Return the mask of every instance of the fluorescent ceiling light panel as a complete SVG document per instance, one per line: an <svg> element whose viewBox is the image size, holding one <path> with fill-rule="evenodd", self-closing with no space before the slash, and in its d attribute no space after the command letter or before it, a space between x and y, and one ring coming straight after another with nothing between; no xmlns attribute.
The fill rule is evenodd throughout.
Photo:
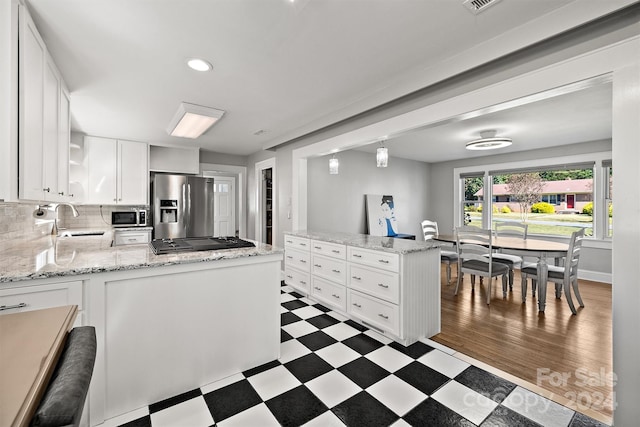
<svg viewBox="0 0 640 427"><path fill-rule="evenodd" d="M179 137L195 139L204 133L224 115L224 111L198 105L182 102L180 105L167 130L170 135Z"/></svg>

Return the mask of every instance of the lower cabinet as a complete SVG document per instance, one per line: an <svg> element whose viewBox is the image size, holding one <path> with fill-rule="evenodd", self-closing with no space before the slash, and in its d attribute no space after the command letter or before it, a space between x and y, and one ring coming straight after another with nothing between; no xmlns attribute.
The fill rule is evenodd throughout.
<svg viewBox="0 0 640 427"><path fill-rule="evenodd" d="M297 235L285 235L285 283L322 304L360 323L405 345L409 345L421 338L430 337L440 332L440 275L439 252L417 243L408 250L390 251L349 245L348 239L342 244L320 240L314 232L314 238L310 239Z"/></svg>
<svg viewBox="0 0 640 427"><path fill-rule="evenodd" d="M131 230L124 231L114 230L114 246L137 244L145 244L151 242L151 230L129 231Z"/></svg>

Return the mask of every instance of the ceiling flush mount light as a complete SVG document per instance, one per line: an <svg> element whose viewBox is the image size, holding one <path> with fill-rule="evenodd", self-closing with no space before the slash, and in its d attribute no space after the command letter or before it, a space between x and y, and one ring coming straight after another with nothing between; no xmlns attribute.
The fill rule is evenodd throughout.
<svg viewBox="0 0 640 427"><path fill-rule="evenodd" d="M170 135L179 137L195 139L202 135L205 132L223 116L225 112L221 110L183 102L179 105L178 110L171 121L167 131Z"/></svg>
<svg viewBox="0 0 640 427"><path fill-rule="evenodd" d="M381 142L382 146L378 148L377 147L376 158L377 167L380 168L386 168L388 165L388 151L386 147L384 147L384 138Z"/></svg>
<svg viewBox="0 0 640 427"><path fill-rule="evenodd" d="M333 157L329 159L329 174L339 174L339 160L333 154Z"/></svg>
<svg viewBox="0 0 640 427"><path fill-rule="evenodd" d="M201 72L213 70L212 69L212 64L207 61L204 60L199 58L192 58L187 61L187 65L192 69L198 71L203 71Z"/></svg>
<svg viewBox="0 0 640 427"><path fill-rule="evenodd" d="M471 150L489 150L501 148L506 147L512 144L512 139L504 137L496 137L496 130L488 130L480 132L481 138L476 140L471 141L466 144L466 149Z"/></svg>

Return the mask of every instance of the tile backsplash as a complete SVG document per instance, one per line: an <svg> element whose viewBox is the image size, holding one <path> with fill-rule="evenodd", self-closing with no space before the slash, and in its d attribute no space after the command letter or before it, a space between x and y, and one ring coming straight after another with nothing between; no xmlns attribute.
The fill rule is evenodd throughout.
<svg viewBox="0 0 640 427"><path fill-rule="evenodd" d="M43 236L51 233L51 229L53 224L51 220L36 219L33 215L36 210L37 205L33 203L14 203L0 202L0 242L18 239L24 240L28 240Z"/></svg>
<svg viewBox="0 0 640 427"><path fill-rule="evenodd" d="M73 217L71 209L65 205L59 208L59 227L78 229L79 228L84 229L91 228L89 229L111 227L111 213L114 211L129 211L138 208L148 208L148 206L129 206L93 205L80 205L76 207L79 213L79 217Z"/></svg>

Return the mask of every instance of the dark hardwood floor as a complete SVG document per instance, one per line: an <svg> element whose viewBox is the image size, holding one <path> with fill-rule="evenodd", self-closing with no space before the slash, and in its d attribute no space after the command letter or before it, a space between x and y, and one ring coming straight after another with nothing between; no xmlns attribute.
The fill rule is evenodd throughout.
<svg viewBox="0 0 640 427"><path fill-rule="evenodd" d="M610 284L580 280L580 291L586 307L580 308L574 298L578 314L573 316L564 297L556 300L552 282L548 285L546 311L540 314L529 285L526 303L522 303L520 277L517 269L513 290L503 300L500 280L494 281L491 288L492 297L490 305L486 304L486 280L482 286L476 281L475 293L471 291L470 277L466 274L458 296L454 295L456 273L452 271L453 283L447 287L444 268L441 275L442 332L431 338L435 341L552 393L546 396L558 402L609 424L612 418L612 305Z"/></svg>

